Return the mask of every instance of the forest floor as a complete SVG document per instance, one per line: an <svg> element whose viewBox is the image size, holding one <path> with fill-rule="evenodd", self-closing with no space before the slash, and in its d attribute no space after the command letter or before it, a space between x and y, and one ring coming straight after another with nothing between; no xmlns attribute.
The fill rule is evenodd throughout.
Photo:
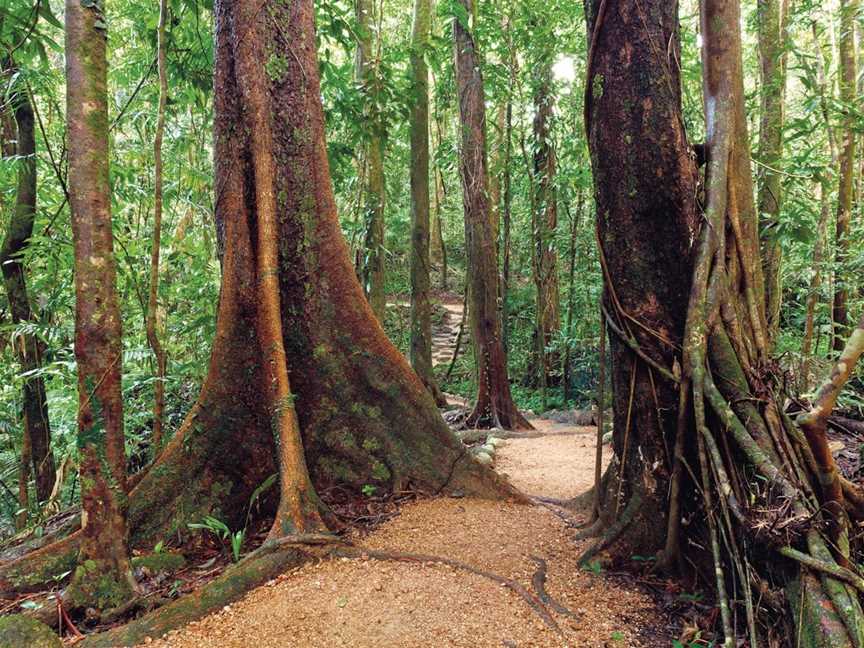
<svg viewBox="0 0 864 648"><path fill-rule="evenodd" d="M552 613L562 633L552 632L519 595L488 578L436 563L402 563L374 560L331 559L292 570L229 607L147 645L155 647L188 648L244 648L344 646L361 647L525 646L668 647L677 636L650 596L633 581L623 576L578 568L577 558L591 541L574 541L574 526L545 506L459 498L411 501L397 516L364 536L351 537L355 545L373 550L422 553L453 559L515 581L531 591L538 557L547 563L546 592L574 615ZM531 421L542 435L506 441L498 453L496 468L527 494L567 500L592 487L595 428L576 428L537 417Z"/></svg>
<svg viewBox="0 0 864 648"><path fill-rule="evenodd" d="M245 648L342 646L361 647L511 647L516 646L669 647L678 634L643 584L628 576L606 572L602 568L580 569L576 559L591 541L575 541L577 523L584 522L586 513L564 514L547 506L451 497L416 500L405 505L399 514L373 530L349 534L355 546L382 551L420 553L455 560L487 573L483 576L437 562L407 563L376 560L329 559L292 570L217 613L147 644L153 647L190 648ZM530 420L538 432L530 437L507 439L499 449L495 468L528 495L565 500L587 491L593 484L596 430L535 417ZM550 612L561 632L554 632L518 594L487 576L492 574L515 581L535 593L540 566L546 564L545 591L568 611ZM448 361L461 316L461 303L445 303L447 312L435 330L436 361Z"/></svg>

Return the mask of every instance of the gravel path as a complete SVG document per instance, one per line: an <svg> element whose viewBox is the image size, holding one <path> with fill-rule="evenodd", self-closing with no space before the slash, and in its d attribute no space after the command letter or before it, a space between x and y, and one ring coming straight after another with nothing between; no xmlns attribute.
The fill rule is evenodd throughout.
<svg viewBox="0 0 864 648"><path fill-rule="evenodd" d="M400 515L356 543L372 549L421 553L451 558L516 581L530 591L538 557L548 562L547 592L575 615L553 614L562 634L553 633L518 595L490 579L436 563L410 564L371 560L334 559L297 569L254 591L232 606L147 645L172 648L369 647L508 647L561 646L610 647L670 645L669 638L660 643L640 639L640 629L651 628L650 636L657 636L660 622L650 598L634 589L578 568L575 561L584 544L573 542L574 530L545 507L451 498L417 501L405 507ZM529 494L568 499L590 487L593 477L593 428L568 428L550 421L534 420L538 429L548 434L536 438L506 440L498 455L498 468Z"/></svg>

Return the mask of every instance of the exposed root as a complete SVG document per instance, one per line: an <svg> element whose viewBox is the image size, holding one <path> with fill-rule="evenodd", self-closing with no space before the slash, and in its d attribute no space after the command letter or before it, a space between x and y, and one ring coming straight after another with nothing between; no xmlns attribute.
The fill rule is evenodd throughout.
<svg viewBox="0 0 864 648"><path fill-rule="evenodd" d="M582 528L585 524L574 517L565 512L567 508L567 501L561 500L556 500L549 498L544 498L532 497L532 502L545 508L565 523L566 527L576 529Z"/></svg>
<svg viewBox="0 0 864 648"><path fill-rule="evenodd" d="M310 546L301 549L298 545L279 547L267 544L241 562L231 567L220 576L197 591L184 596L125 625L105 632L89 636L80 643L85 648L110 648L116 646L136 645L145 641L147 637L159 637L192 621L203 617L240 598L246 593L285 572L288 568L298 566L321 556L321 551ZM286 538L285 546L290 543Z"/></svg>
<svg viewBox="0 0 864 648"><path fill-rule="evenodd" d="M370 558L377 560L416 563L430 563L441 564L489 579L509 589L519 596L544 623L548 628L561 635L561 629L549 613L542 601L532 594L516 581L493 573L482 570L462 562L449 558L431 555L374 550L350 546L341 546L333 548L331 555L356 559Z"/></svg>
<svg viewBox="0 0 864 648"><path fill-rule="evenodd" d="M547 569L547 564L545 560L535 556L530 557L537 565L537 569L532 578L532 584L537 595L541 602L548 608L559 614L575 618L578 616L549 595L545 588Z"/></svg>
<svg viewBox="0 0 864 648"><path fill-rule="evenodd" d="M578 565L583 566L602 551L607 548L618 539L633 519L637 510L641 507L642 497L638 491L632 495L627 505L613 524L608 527L598 541L586 550L578 559ZM586 537L583 532L581 536Z"/></svg>

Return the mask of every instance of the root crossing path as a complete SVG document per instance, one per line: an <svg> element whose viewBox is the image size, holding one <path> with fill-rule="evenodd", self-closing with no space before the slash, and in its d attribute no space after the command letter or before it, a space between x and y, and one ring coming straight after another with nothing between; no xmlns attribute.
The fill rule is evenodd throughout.
<svg viewBox="0 0 864 648"><path fill-rule="evenodd" d="M488 647L583 646L589 647L669 646L671 641L650 598L634 587L578 567L576 560L589 541L576 542L572 521L544 507L458 498L442 498L412 502L396 517L364 537L351 538L361 557L337 557L292 570L217 613L146 644L152 647L190 648L349 647ZM497 468L528 494L566 500L588 489L592 484L595 428L573 427L541 419L531 420L541 435L505 441L498 454ZM433 562L378 559L384 554L421 554L440 558ZM542 601L542 615L530 601Z"/></svg>

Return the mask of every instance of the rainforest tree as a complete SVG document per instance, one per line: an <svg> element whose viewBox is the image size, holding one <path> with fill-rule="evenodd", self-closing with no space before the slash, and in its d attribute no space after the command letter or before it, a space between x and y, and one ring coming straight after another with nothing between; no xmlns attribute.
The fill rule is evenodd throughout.
<svg viewBox="0 0 864 648"><path fill-rule="evenodd" d="M759 640L753 582L786 589L791 630L800 646L862 645L862 615L858 597L837 574L849 565L848 514L857 514L857 505L844 499L844 486L827 446L825 423L854 363L861 354L863 330L857 330L810 411L794 422L782 409L782 395L767 363L769 356L762 271L744 106L739 7L737 0L705 0L701 5L703 81L707 140L695 154L683 129L677 71L678 23L676 2L610 6L601 0L588 10L589 50L585 110L594 174L601 256L604 265L606 326L612 331L612 376L614 391L615 457L603 482L603 510L595 529L602 538L582 559L605 547L631 555L658 552L666 566L711 562L726 644L745 632L754 646ZM697 204L698 157L705 160L705 204ZM737 617L729 592L741 592L744 613ZM625 143L637 134L652 144L633 150ZM670 43L671 61L657 43ZM667 519L666 533L654 522ZM753 555L771 556L768 561L749 559ZM642 11L663 20L646 21Z"/></svg>
<svg viewBox="0 0 864 648"><path fill-rule="evenodd" d="M116 273L113 247L109 171L106 40L105 16L99 4L68 0L66 7L67 114L69 149L69 184L75 259L76 327L75 350L78 367L78 439L82 501L81 541L77 564L65 597L76 610L88 607L104 610L118 607L131 599L136 587L131 568L128 550L126 472L121 385L122 353L121 322L116 289Z"/></svg>
<svg viewBox="0 0 864 648"><path fill-rule="evenodd" d="M14 209L0 251L0 268L3 274L12 323L20 324L35 323L37 319L33 311L27 287L26 273L23 256L33 234L37 202L36 140L35 119L31 99L20 80L10 100L13 119L8 120L16 126L14 153L19 159ZM43 363L44 343L31 331L25 332L14 345L18 361L23 371L29 375L24 381L22 390L24 431L24 442L29 450L29 457L22 454L22 474L24 478L24 491L23 508L27 508L26 477L31 471L35 478L37 500L43 502L50 498L55 481L55 464L51 446L51 432L44 380L39 374ZM15 68L8 68L5 74L12 75Z"/></svg>
<svg viewBox="0 0 864 648"><path fill-rule="evenodd" d="M432 368L430 281L430 205L429 172L429 74L425 59L429 45L431 21L431 8L429 0L415 0L412 33L411 69L413 92L410 119L411 169L410 173L412 230L411 271L411 337L410 358L412 367L440 406L447 403L436 383Z"/></svg>
<svg viewBox="0 0 864 648"><path fill-rule="evenodd" d="M516 407L511 394L498 307L497 236L489 206L488 178L486 152L485 96L481 69L475 42L470 27L474 0L459 0L461 9L453 19L455 73L458 95L461 130L460 168L462 183L469 280L468 284L469 310L477 371L477 395L473 410L466 419L466 425L501 427L508 429L530 428L529 424Z"/></svg>

